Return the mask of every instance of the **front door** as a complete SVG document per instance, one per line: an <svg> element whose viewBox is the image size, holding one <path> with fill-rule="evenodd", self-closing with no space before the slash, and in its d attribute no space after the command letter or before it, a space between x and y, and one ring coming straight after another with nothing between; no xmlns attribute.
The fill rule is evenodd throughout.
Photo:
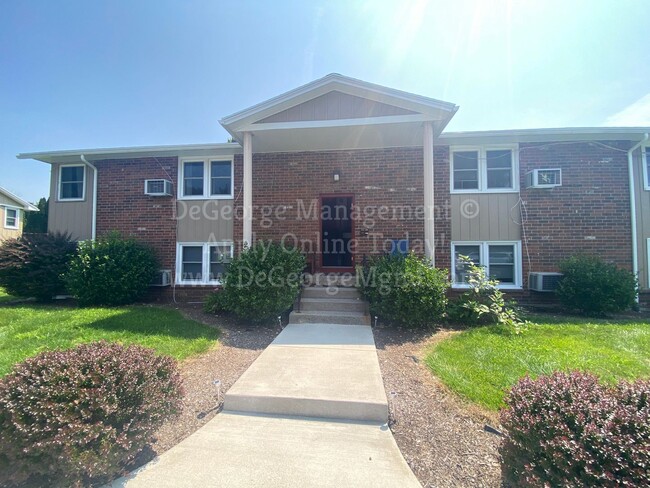
<svg viewBox="0 0 650 488"><path fill-rule="evenodd" d="M354 265L353 254L353 222L352 215L353 197L349 195L321 196L321 234L322 238L321 265L324 271L351 271Z"/></svg>

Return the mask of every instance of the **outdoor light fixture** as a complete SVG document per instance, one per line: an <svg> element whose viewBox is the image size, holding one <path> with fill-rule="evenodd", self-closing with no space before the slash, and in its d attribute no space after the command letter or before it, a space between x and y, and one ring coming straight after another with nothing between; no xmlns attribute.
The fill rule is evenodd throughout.
<svg viewBox="0 0 650 488"><path fill-rule="evenodd" d="M334 182L338 182L340 179L340 171L335 171L333 174L333 180Z"/></svg>

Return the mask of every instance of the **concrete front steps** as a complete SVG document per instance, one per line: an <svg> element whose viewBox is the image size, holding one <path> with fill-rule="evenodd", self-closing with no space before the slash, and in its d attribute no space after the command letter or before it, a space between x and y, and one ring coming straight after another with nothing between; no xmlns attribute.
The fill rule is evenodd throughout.
<svg viewBox="0 0 650 488"><path fill-rule="evenodd" d="M357 289L348 287L318 286L304 287L299 301L290 315L289 324L315 324L324 323L346 325L371 325L371 322L366 302L362 300L360 293Z"/></svg>

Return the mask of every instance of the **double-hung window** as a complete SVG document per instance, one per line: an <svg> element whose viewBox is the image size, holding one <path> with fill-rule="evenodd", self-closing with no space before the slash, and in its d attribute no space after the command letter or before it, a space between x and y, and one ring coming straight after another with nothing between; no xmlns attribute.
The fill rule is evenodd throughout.
<svg viewBox="0 0 650 488"><path fill-rule="evenodd" d="M513 146L497 146L493 147L465 147L451 148L451 193L499 192L516 191L518 186L517 167L517 148Z"/></svg>
<svg viewBox="0 0 650 488"><path fill-rule="evenodd" d="M233 198L233 162L232 158L191 158L180 159L179 178L181 182L179 186L179 198L184 199L226 199Z"/></svg>
<svg viewBox="0 0 650 488"><path fill-rule="evenodd" d="M63 165L59 167L59 188L58 201L80 201L85 199L85 181L86 169L84 165Z"/></svg>
<svg viewBox="0 0 650 488"><path fill-rule="evenodd" d="M454 287L461 287L468 286L469 274L468 265L461 260L460 256L468 257L475 265L483 266L486 270L488 276L492 279L499 281L499 286L503 288L520 288L522 284L521 255L521 248L520 241L489 241L485 242L452 242L452 255L453 259L452 272L452 279Z"/></svg>
<svg viewBox="0 0 650 488"><path fill-rule="evenodd" d="M5 212L4 227L8 229L19 229L19 211L17 208L5 207Z"/></svg>
<svg viewBox="0 0 650 488"><path fill-rule="evenodd" d="M178 243L177 258L176 283L180 284L217 284L221 283L233 256L233 243L229 242L218 242L214 243Z"/></svg>

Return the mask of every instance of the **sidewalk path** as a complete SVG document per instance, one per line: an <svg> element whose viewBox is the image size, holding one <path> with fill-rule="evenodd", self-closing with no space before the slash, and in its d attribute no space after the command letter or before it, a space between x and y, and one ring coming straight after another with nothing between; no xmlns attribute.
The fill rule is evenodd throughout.
<svg viewBox="0 0 650 488"><path fill-rule="evenodd" d="M165 487L396 487L420 487L419 483L404 460L387 426L388 408L371 329L368 325L305 324L287 326L225 395L224 411L192 435L135 472L108 485L112 488Z"/></svg>

